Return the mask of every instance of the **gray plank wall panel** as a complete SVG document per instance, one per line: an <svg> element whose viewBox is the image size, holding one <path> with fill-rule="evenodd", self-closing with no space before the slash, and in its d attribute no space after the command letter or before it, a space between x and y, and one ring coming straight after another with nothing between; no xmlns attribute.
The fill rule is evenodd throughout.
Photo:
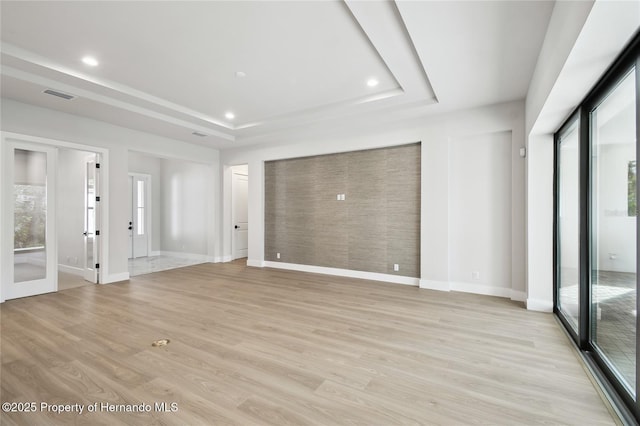
<svg viewBox="0 0 640 426"><path fill-rule="evenodd" d="M265 162L265 260L419 277L420 273L420 143L404 146L285 160ZM345 194L346 201L337 201L336 194ZM399 264L401 270L394 272L392 264Z"/></svg>
<svg viewBox="0 0 640 426"><path fill-rule="evenodd" d="M346 196L347 200L349 237L348 245L349 269L374 272L387 272L385 265L387 257L386 204L385 182L387 165L386 156L386 150L375 150L347 153L349 169L347 176L348 190Z"/></svg>
<svg viewBox="0 0 640 426"><path fill-rule="evenodd" d="M414 254L420 252L420 177L421 173L420 162L420 153L419 145L417 151L408 156L407 149L399 148L391 148L387 150L386 200L387 242L388 273L393 273L393 263L398 264L400 268L398 274L415 277L420 277L420 257Z"/></svg>

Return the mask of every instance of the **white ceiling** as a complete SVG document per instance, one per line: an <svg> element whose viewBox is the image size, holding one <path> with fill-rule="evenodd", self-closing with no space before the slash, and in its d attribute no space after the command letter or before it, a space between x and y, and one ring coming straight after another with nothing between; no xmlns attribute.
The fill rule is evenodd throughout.
<svg viewBox="0 0 640 426"><path fill-rule="evenodd" d="M279 2L275 1L241 2L206 1L202 2L97 2L91 1L47 2L1 1L2 96L173 138L223 149L269 139L264 137L294 128L325 123L328 127L353 121L379 120L386 116L428 114L524 98L553 7L552 1L433 1L361 2L357 1ZM75 100L67 101L41 93L48 88L76 95ZM101 64L92 69L81 62L83 55L94 55ZM380 83L370 88L366 83L372 77ZM192 135L193 130L208 135L202 138ZM229 110L236 116L231 120L224 117ZM245 73L246 77L236 77L238 71Z"/></svg>

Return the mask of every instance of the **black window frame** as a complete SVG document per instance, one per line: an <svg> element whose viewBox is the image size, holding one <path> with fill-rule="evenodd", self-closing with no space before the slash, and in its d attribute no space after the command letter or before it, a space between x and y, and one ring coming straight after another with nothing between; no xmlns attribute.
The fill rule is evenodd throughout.
<svg viewBox="0 0 640 426"><path fill-rule="evenodd" d="M640 157L640 32L633 39L554 135L553 228L553 281L554 313L567 331L598 377L613 402L619 405L619 412L625 421L640 421L640 399L638 395L640 388L640 368L636 362L636 395L635 400L617 377L591 341L592 312L591 295L591 220L592 191L591 184L591 159L592 131L591 115L601 103L631 70L635 67L636 127L636 165ZM577 334L558 307L559 261L559 198L559 144L562 136L578 119L580 167L579 177L580 232L579 311L579 324ZM640 265L640 214L636 218L636 265ZM638 331L640 324L640 316L636 315L636 354L640 354L640 335ZM640 312L640 299L637 294L640 284L640 277L636 273L636 312ZM636 200L640 199L640 187L636 185Z"/></svg>

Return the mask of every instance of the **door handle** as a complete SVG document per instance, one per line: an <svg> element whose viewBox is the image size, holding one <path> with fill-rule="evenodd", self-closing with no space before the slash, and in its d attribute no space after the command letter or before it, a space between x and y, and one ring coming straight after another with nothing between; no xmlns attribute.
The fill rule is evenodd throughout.
<svg viewBox="0 0 640 426"><path fill-rule="evenodd" d="M85 236L88 236L88 232L83 232L84 237Z"/></svg>
<svg viewBox="0 0 640 426"><path fill-rule="evenodd" d="M239 229L239 226L237 225L235 225L235 229Z"/></svg>
<svg viewBox="0 0 640 426"><path fill-rule="evenodd" d="M133 229L131 225L130 227L129 225L128 230L132 230Z"/></svg>

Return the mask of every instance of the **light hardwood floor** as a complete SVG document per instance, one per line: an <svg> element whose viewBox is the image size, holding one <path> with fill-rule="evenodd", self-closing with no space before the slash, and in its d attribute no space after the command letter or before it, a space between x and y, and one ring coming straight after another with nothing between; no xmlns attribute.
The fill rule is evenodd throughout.
<svg viewBox="0 0 640 426"><path fill-rule="evenodd" d="M552 315L526 311L520 304L499 298L424 290L406 286L278 270L249 268L237 263L205 264L142 276L120 284L86 286L53 294L9 301L1 305L1 401L84 405L84 414L40 412L0 414L1 425L61 424L114 425L283 424L364 425L421 424L463 425L468 424L514 425L519 424L615 424L580 365L567 340ZM88 404L151 404L150 413L86 412ZM154 412L154 402L178 403L176 412ZM153 340L169 338L167 346L151 347Z"/></svg>

